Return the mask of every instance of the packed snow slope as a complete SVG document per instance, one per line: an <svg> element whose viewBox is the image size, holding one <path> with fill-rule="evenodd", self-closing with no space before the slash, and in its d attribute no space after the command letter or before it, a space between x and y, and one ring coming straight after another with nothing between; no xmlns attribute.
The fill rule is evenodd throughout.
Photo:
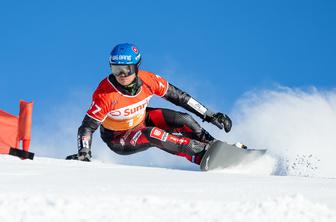
<svg viewBox="0 0 336 222"><path fill-rule="evenodd" d="M249 165L244 164L227 169L201 173L196 166L183 159L153 148L141 153L129 156L119 156L111 152L99 139L99 135L95 134L93 145L94 162L89 163L61 160L67 155L76 152L76 131L85 113L83 104L74 105L74 101L82 101L82 96L53 113L49 113L44 125L34 126L33 131L32 151L38 155L34 161L22 161L14 157L0 156L0 221L98 221L242 221L258 222L267 221L320 221L336 221L336 96L335 90L324 91L313 88L306 90L279 87L272 90L253 91L245 94L228 114L232 117L234 124L232 131L228 135L207 124L203 125L217 138L233 143L239 141L253 148L268 149L267 156Z"/></svg>
<svg viewBox="0 0 336 222"><path fill-rule="evenodd" d="M37 158L33 161L23 161L9 156L0 156L0 221L23 221L27 222L62 221L95 221L99 222L110 221L236 221L247 222L282 221L336 221L336 180L325 178L293 177L246 174L239 174L239 167L234 170L204 172L148 167L119 165L95 161L90 163L43 158Z"/></svg>

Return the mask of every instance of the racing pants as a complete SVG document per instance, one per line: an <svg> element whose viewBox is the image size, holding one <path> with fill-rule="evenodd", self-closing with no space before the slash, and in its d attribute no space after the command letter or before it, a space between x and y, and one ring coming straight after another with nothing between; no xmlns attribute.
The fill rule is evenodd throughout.
<svg viewBox="0 0 336 222"><path fill-rule="evenodd" d="M146 150L151 147L157 147L169 153L184 157L190 161L199 164L204 153L206 145L214 139L211 135L196 122L189 114L162 108L148 108L146 110L146 117L143 123L129 130L121 131L113 131L105 128L101 125L100 129L101 133L101 137L111 150L122 155L129 155Z"/></svg>

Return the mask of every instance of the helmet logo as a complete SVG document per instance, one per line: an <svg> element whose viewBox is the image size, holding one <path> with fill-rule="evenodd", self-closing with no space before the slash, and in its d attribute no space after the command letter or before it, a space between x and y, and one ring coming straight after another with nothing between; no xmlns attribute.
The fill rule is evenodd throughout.
<svg viewBox="0 0 336 222"><path fill-rule="evenodd" d="M112 60L119 60L123 61L124 60L131 61L132 60L130 55L113 55L112 58Z"/></svg>
<svg viewBox="0 0 336 222"><path fill-rule="evenodd" d="M137 55L139 53L137 48L133 46L132 49Z"/></svg>

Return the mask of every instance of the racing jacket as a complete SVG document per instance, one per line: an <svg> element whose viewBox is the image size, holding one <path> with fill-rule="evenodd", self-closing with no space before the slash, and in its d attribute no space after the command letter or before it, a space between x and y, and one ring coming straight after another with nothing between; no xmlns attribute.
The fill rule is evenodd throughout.
<svg viewBox="0 0 336 222"><path fill-rule="evenodd" d="M78 142L78 151L88 152L90 151L92 140L92 135L99 126L101 125L107 129L115 131L121 131L131 129L144 122L146 114L146 109L150 99L154 95L160 96L178 106L180 106L195 114L204 120L209 121L213 113L186 93L175 86L167 82L164 78L147 71L139 70L133 88L136 87L136 91L135 95L132 95L129 89L119 84L113 75L110 75L101 81L94 93L92 99L92 103L78 130L77 142Z"/></svg>

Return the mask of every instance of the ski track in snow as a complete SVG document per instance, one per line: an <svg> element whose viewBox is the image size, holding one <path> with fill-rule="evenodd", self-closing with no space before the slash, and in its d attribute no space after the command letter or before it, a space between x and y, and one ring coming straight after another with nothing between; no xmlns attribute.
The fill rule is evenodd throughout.
<svg viewBox="0 0 336 222"><path fill-rule="evenodd" d="M336 179L284 176L273 176L266 170L262 174L256 175L240 166L234 168L209 172L189 171L172 169L117 165L96 161L89 163L60 160L48 158L37 158L33 161L24 161L8 156L0 156L0 221L23 221L27 222L52 221L168 221L268 221L336 221ZM260 169L269 159L249 166L255 169Z"/></svg>

